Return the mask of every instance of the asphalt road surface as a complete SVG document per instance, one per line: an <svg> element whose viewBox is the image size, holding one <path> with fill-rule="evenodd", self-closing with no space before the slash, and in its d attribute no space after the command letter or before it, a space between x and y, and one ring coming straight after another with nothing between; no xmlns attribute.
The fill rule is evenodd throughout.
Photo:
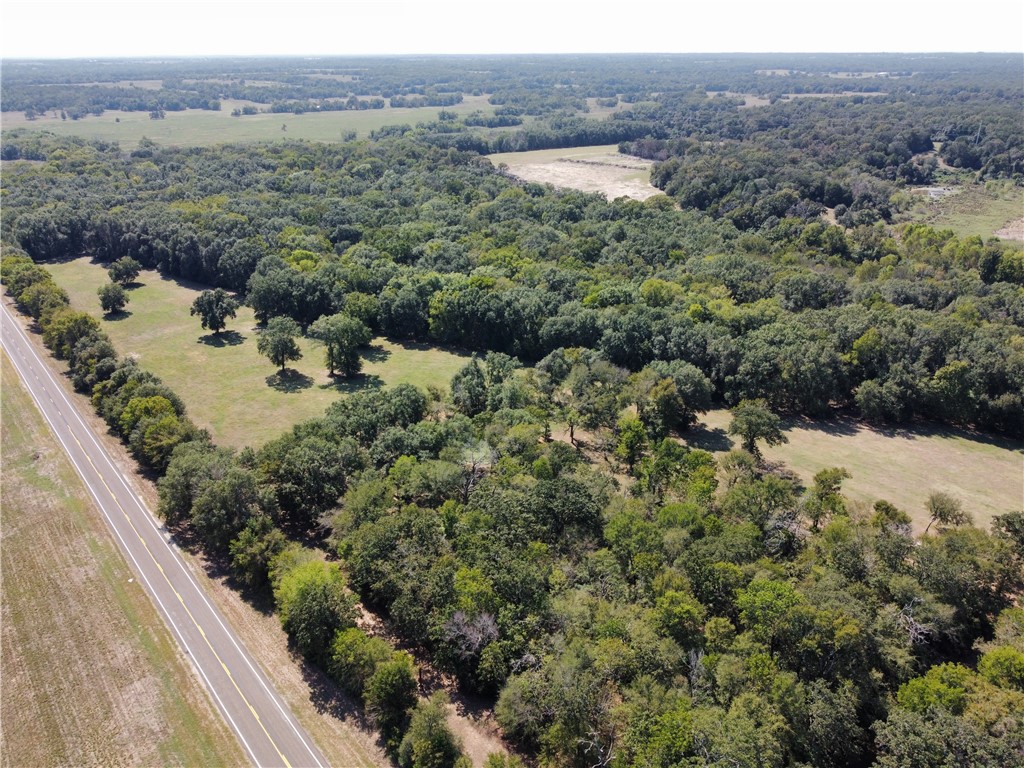
<svg viewBox="0 0 1024 768"><path fill-rule="evenodd" d="M5 303L0 311L0 340L5 351L97 503L118 542L219 709L256 766L326 767L328 763L216 608L210 602L161 527L112 460Z"/></svg>

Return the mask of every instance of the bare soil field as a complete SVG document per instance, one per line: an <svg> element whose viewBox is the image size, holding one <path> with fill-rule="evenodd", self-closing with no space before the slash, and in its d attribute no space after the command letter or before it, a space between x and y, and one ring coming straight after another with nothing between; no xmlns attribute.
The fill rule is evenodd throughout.
<svg viewBox="0 0 1024 768"><path fill-rule="evenodd" d="M1024 241L1024 217L1009 223L1004 227L995 232L995 236L1001 239L1017 240Z"/></svg>
<svg viewBox="0 0 1024 768"><path fill-rule="evenodd" d="M788 444L762 449L767 461L783 463L809 485L815 473L827 467L845 467L852 476L843 483L843 494L853 502L868 505L881 498L891 502L911 516L918 534L929 523L924 504L931 491L944 491L962 500L977 526L987 529L994 515L1024 509L1024 444L943 427L916 426L898 429L876 429L848 417L828 421L792 420L784 423ZM732 417L726 409L706 413L695 431L683 436L689 444L718 452L730 450L735 442L725 433Z"/></svg>
<svg viewBox="0 0 1024 768"><path fill-rule="evenodd" d="M3 461L2 466L2 617L0 621L2 696L0 708L0 764L7 766L83 765L240 765L248 762L122 556L73 469L21 384L9 360L4 356L2 374Z"/></svg>
<svg viewBox="0 0 1024 768"><path fill-rule="evenodd" d="M662 193L649 182L652 161L618 153L616 145L599 145L587 147L493 154L488 157L495 166L505 165L511 174L523 180L591 192L599 192L611 199L623 196L643 200Z"/></svg>

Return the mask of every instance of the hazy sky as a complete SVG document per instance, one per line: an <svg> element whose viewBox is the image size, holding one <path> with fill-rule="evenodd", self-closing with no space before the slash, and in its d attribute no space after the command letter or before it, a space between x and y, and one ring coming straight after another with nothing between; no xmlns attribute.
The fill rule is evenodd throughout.
<svg viewBox="0 0 1024 768"><path fill-rule="evenodd" d="M1019 0L857 0L843 3L826 0L621 0L617 2L564 0L380 0L376 2L305 0L147 0L90 2L86 0L0 0L0 54L4 57L104 57L115 56L442 53L804 51L1024 51L1024 4Z"/></svg>

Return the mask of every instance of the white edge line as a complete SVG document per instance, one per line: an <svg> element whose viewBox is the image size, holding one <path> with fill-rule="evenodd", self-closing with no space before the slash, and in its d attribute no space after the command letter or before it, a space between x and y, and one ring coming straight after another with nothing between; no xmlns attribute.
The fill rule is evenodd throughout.
<svg viewBox="0 0 1024 768"><path fill-rule="evenodd" d="M257 670L250 658L249 653L240 646L233 633L224 623L219 613L210 603L205 592L200 586L186 566L180 554L163 537L152 513L135 491L127 482L122 472L114 465L105 448L98 441L91 428L87 426L77 408L71 402L31 342L26 331L14 319L13 313L4 305L4 312L23 339L33 355L38 360L46 375L80 423L91 441L99 450L115 475L143 512L144 516L175 559L188 579L196 589L201 598L236 650L245 662L315 762L320 768L324 768L312 747L297 726L292 713L285 709L280 699L280 694L269 686L261 670Z"/></svg>
<svg viewBox="0 0 1024 768"><path fill-rule="evenodd" d="M192 651L187 641L168 610L149 580L145 572L104 507L104 503L53 423L42 407L37 397L29 388L23 388L37 404L37 410L48 424L51 431L60 443L69 459L96 502L98 508L105 518L110 529L121 543L122 549L135 565L137 573L145 583L152 599L157 603L165 617L166 622L178 637L180 643L188 654L192 664L201 675L208 689L216 700L218 705L257 766L260 765L252 749L239 729L202 667L201 663ZM12 351L7 344L2 344L14 366L24 381L25 375Z"/></svg>

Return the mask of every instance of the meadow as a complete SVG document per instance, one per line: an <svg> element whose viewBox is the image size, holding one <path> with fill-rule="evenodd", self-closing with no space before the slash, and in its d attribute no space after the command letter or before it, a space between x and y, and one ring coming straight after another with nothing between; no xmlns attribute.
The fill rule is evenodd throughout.
<svg viewBox="0 0 1024 768"><path fill-rule="evenodd" d="M995 235L1009 224L1024 217L1024 189L1007 182L990 182L986 184L959 183L949 186L950 193L932 197L918 194L910 215L912 219L926 223L936 229L951 229L960 237L976 235L986 239Z"/></svg>
<svg viewBox="0 0 1024 768"><path fill-rule="evenodd" d="M884 499L911 515L916 533L922 533L930 520L924 506L931 491L943 491L960 499L978 527L988 529L994 515L1024 509L1024 444L944 427L915 426L897 429L877 429L847 417L826 421L804 419L784 421L784 430L789 442L779 446L762 448L768 462L780 462L796 473L808 488L815 473L827 467L845 467L851 476L842 485L843 494L856 505L868 508L875 500ZM715 410L704 415L695 433L683 436L692 444L719 452L733 448L736 442L725 433L732 418L727 410Z"/></svg>
<svg viewBox="0 0 1024 768"><path fill-rule="evenodd" d="M251 308L243 306L219 336L202 329L198 317L190 316L189 309L198 293L208 287L167 278L154 271L144 271L129 292L131 300L123 314L109 318L102 315L96 292L109 279L104 267L82 258L48 266L57 281L70 295L72 306L96 316L122 356L130 356L161 378L182 397L194 422L209 430L216 443L231 447L258 446L284 432L297 422L320 416L329 404L344 394L364 389L408 383L424 388L432 384L444 388L468 359L467 354L414 343L403 343L376 337L364 354L363 373L353 379L331 378L323 361L323 347L307 339L298 339L304 357L290 364L284 375L256 350L257 327Z"/></svg>
<svg viewBox="0 0 1024 768"><path fill-rule="evenodd" d="M366 138L370 132L388 125L405 124L436 120L441 107L394 108L342 111L293 113L264 113L233 117L232 110L248 105L265 107L248 102L224 100L220 111L188 110L167 113L163 119L151 119L148 112L106 112L100 116L90 116L77 120L63 120L50 114L28 121L23 113L3 112L3 130L18 128L50 131L56 134L118 142L123 149L133 149L143 137L162 145L183 146L210 146L223 143L304 139L312 141L339 142L347 132L355 131L358 138ZM477 110L493 116L494 108L487 103L487 95L475 96L466 94L462 103L443 109L462 115Z"/></svg>
<svg viewBox="0 0 1024 768"><path fill-rule="evenodd" d="M3 426L2 521L3 620L0 624L3 694L0 709L0 748L5 766L80 765L242 765L247 759L217 712L115 544L79 478L5 357L2 368L2 422Z"/></svg>

